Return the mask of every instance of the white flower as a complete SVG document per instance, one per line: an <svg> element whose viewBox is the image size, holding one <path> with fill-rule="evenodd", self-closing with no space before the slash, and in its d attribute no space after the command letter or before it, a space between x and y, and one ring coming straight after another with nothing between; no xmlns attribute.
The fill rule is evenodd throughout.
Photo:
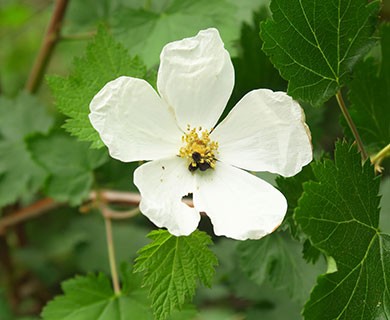
<svg viewBox="0 0 390 320"><path fill-rule="evenodd" d="M312 158L310 134L304 120L304 115L300 106L285 93L263 89L251 91L243 97L224 120L214 128L225 107L234 86L234 71L230 58L216 29L208 29L199 32L197 36L169 43L162 50L157 84L158 94L145 80L123 76L106 84L90 103L90 121L109 150L111 156L124 162L152 160L138 167L134 174L134 182L141 194L140 211L158 226L167 228L169 232L177 236L190 234L197 228L200 218L200 212L205 212L211 220L216 235L222 235L239 240L260 238L270 233L281 224L287 209L286 199L280 192L268 183L245 171L267 171L287 176L296 175ZM182 197L192 193L194 208L182 203Z"/></svg>

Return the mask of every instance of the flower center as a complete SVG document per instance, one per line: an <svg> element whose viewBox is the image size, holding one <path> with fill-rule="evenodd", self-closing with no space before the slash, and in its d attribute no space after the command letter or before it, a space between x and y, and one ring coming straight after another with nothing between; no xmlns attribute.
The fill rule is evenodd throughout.
<svg viewBox="0 0 390 320"><path fill-rule="evenodd" d="M204 130L200 127L191 129L192 128L188 125L187 129L187 133L182 136L182 141L184 146L180 148L179 156L188 160L189 165L188 166L189 171L193 172L198 169L201 171L205 171L208 169L214 169L216 164L216 159L215 157L217 153L218 143L219 142L211 141L210 137L210 133L208 130Z"/></svg>

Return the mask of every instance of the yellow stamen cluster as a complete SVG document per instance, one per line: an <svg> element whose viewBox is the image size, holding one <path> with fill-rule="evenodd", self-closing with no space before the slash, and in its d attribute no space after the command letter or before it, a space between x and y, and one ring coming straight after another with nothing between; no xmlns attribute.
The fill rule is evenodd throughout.
<svg viewBox="0 0 390 320"><path fill-rule="evenodd" d="M182 136L182 141L185 145L181 147L179 152L179 156L188 160L189 164L188 169L192 172L198 169L204 171L211 168L214 169L216 164L216 156L218 147L218 143L210 140L210 132L207 130L202 130L201 127L192 129L188 125L186 134Z"/></svg>

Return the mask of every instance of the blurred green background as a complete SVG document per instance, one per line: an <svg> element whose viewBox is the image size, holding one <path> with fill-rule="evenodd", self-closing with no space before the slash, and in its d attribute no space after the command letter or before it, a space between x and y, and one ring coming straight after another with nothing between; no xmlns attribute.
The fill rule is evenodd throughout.
<svg viewBox="0 0 390 320"><path fill-rule="evenodd" d="M227 110L247 92L255 88L265 87L277 90L286 90L286 84L261 51L261 41L258 36L259 22L269 14L267 0L210 0L206 1L142 0L70 0L61 35L45 74L68 75L72 69L72 63L75 57L83 55L87 44L96 32L97 26L102 24L108 27L115 39L123 43L132 55L138 54L150 69L157 69L159 54L163 45L167 42L196 34L199 29L209 26L218 27L234 62L236 73L236 86ZM0 320L23 319L38 319L42 306L60 292L59 282L77 274L98 271L109 272L105 243L104 225L101 217L92 211L82 215L77 208L65 207L16 228L5 236L0 236ZM277 290L268 283L259 286L248 279L239 269L235 253L237 242L227 239L217 239L214 249L220 261L213 290L200 288L195 301L201 311L197 319L298 319L303 301L290 301L287 289ZM53 10L53 1L41 0L18 1L0 0L0 94L11 99L23 90L39 49ZM332 99L327 108L316 109L303 105L312 131L316 156L320 156L323 151L332 152L335 139L343 135L339 121L340 111ZM114 236L119 261L133 261L137 250L147 243L146 234L154 227L140 216L130 221L114 223ZM96 177L112 188L122 190L130 189L128 182L135 165L128 166L111 160L96 172ZM36 96L55 118L58 128L63 122L63 116L58 113L47 85L44 80ZM390 0L385 0L380 19L390 20ZM12 212L21 206L21 202L3 208L3 212ZM189 309L188 316L178 316L174 319L190 319L194 313ZM324 263L315 266L318 273L324 270ZM275 177L271 175L261 175L272 183ZM209 223L205 220L201 226L206 230L210 228ZM36 196L32 196L25 201L30 202ZM389 208L389 204L383 202L382 206ZM389 182L383 188L389 189Z"/></svg>

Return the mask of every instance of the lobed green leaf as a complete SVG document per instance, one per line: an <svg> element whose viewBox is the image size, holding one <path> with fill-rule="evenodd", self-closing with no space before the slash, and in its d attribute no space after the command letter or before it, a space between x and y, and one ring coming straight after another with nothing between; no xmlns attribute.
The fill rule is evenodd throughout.
<svg viewBox="0 0 390 320"><path fill-rule="evenodd" d="M45 179L46 175L45 171L33 161L25 143L25 138L35 133L46 133L52 125L53 120L36 98L26 93L21 93L14 99L0 98L0 203L0 207L14 202L20 198L28 198L41 187Z"/></svg>
<svg viewBox="0 0 390 320"><path fill-rule="evenodd" d="M372 35L375 30L380 1L351 0L333 0L323 1L301 0L272 0L270 7L273 18L261 23L261 36L264 42L263 49L280 72L283 77L289 81L288 92L293 98L308 102L315 106L320 106L336 93L346 82L354 65L367 51L373 43Z"/></svg>
<svg viewBox="0 0 390 320"><path fill-rule="evenodd" d="M312 245L334 259L337 271L320 276L316 286L313 290L309 301L305 304L304 313L305 319L386 319L390 317L390 239L389 235L381 233L378 228L379 218L379 198L378 194L380 180L375 177L373 168L367 161L362 167L360 155L355 148L340 142L336 144L335 161L327 160L313 165L313 171L319 182L310 181L304 185L304 193L295 212L295 218L303 230L309 237Z"/></svg>
<svg viewBox="0 0 390 320"><path fill-rule="evenodd" d="M200 280L205 286L211 286L211 281L215 272L214 267L217 263L217 259L207 246L212 243L210 237L204 232L196 231L188 236L175 237L165 230L157 230L150 232L149 237L153 241L140 250L134 268L134 272L144 272L143 284L149 287L149 295L152 301L152 308L157 319L165 319L175 308L179 308L185 303L187 298L191 298L195 292L197 280Z"/></svg>
<svg viewBox="0 0 390 320"><path fill-rule="evenodd" d="M28 145L33 157L46 171L49 177L46 183L46 190L47 195L60 202L68 202L72 205L77 205L86 199L94 181L93 170L103 164L107 159L107 154L105 150L90 149L89 144L85 142L81 142L70 136L61 132L55 131L46 136L40 135L34 136L28 140Z"/></svg>
<svg viewBox="0 0 390 320"><path fill-rule="evenodd" d="M233 49L232 41L238 37L238 26L236 20L227 18L228 17L235 17L237 12L237 6L226 0L213 0L215 1L201 0L196 1L188 0L173 0L159 10L139 9L128 8L124 6L120 7L112 16L110 23L114 36L128 47L132 54L140 55L144 60L148 67L152 67L159 63L159 55L163 46L172 41L195 35L199 30L211 27L217 27L220 31L223 38L228 49Z"/></svg>
<svg viewBox="0 0 390 320"><path fill-rule="evenodd" d="M48 82L56 101L59 111L69 117L63 127L73 135L77 136L79 140L92 142L92 147L102 147L103 145L98 134L94 129L91 124L88 117L89 111L89 105L92 99L106 83L120 76L130 76L140 78L146 78L146 69L142 62L137 58L131 58L125 48L120 44L114 41L112 37L102 28L100 28L95 38L87 47L85 56L74 61L74 69L70 76L65 78L54 76L48 78Z"/></svg>
<svg viewBox="0 0 390 320"><path fill-rule="evenodd" d="M302 257L302 246L299 242L288 238L279 233L274 233L262 239L258 240L250 240L242 242L238 245L238 250L240 257L240 264L243 271L248 275L251 280L260 285L269 280L276 289L287 291L292 299L303 303L307 298L318 274L324 271L324 266L319 265L315 267L312 265L308 265Z"/></svg>
<svg viewBox="0 0 390 320"><path fill-rule="evenodd" d="M355 66L352 80L350 84L349 98L351 102L350 114L359 132L364 143L371 152L377 152L390 143L390 114L389 110L390 100L390 24L383 24L380 30L382 59L380 66L372 57L360 62ZM345 123L346 132L352 135Z"/></svg>
<svg viewBox="0 0 390 320"><path fill-rule="evenodd" d="M153 317L148 307L148 302L144 290L135 288L130 284L135 280L130 278L132 273L126 272L122 272L123 284L124 289L120 295L117 295L113 292L109 278L105 275L101 273L97 275L91 274L84 276L78 276L62 283L62 287L64 295L58 296L47 304L42 313L43 320L114 320L131 320L135 319L144 320L153 320Z"/></svg>
<svg viewBox="0 0 390 320"><path fill-rule="evenodd" d="M232 59L235 71L235 84L230 102L231 106L235 104L247 93L252 90L260 88L268 88L276 91L280 90L285 91L288 83L279 75L278 71L272 64L269 59L261 49L262 45L262 41L259 37L260 27L259 21L264 21L269 15L268 6L262 6L259 11L253 14L252 20L252 24L244 23L241 28L241 34L239 42L239 51L238 56ZM224 113L226 116L229 110L225 110Z"/></svg>

